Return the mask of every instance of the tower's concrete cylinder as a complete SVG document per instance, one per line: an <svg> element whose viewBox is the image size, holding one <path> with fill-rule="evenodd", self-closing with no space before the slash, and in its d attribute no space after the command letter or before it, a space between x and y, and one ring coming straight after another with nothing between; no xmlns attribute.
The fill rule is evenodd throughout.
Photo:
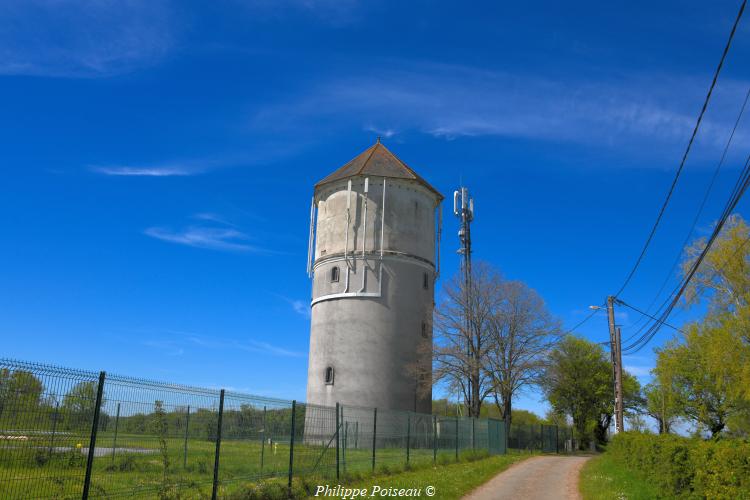
<svg viewBox="0 0 750 500"><path fill-rule="evenodd" d="M311 210L311 243L308 263L313 282L307 397L308 403L330 406L340 404L426 412L431 412L432 317L434 306L434 286L438 266L437 239L439 209L442 196L379 142L316 185Z"/></svg>

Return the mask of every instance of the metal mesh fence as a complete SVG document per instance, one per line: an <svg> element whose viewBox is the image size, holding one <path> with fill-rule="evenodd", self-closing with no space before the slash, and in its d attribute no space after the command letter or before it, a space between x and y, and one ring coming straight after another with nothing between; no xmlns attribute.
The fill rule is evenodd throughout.
<svg viewBox="0 0 750 500"><path fill-rule="evenodd" d="M553 426L512 427L506 447L504 423L495 420L440 416L344 405L327 407L242 394L0 359L0 498L177 497L222 497L250 482L276 477L289 484L294 476L337 477L349 474L388 470L405 466L452 462L469 453L505 454L509 448L555 452L569 449L567 431Z"/></svg>

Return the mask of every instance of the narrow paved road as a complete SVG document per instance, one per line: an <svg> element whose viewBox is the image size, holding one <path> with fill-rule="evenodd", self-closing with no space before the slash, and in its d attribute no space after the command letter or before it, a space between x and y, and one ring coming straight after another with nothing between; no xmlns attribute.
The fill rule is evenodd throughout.
<svg viewBox="0 0 750 500"><path fill-rule="evenodd" d="M466 496L463 500L488 500L511 499L536 500L559 499L581 499L578 489L578 478L581 467L591 457L579 456L538 456L519 462L496 476Z"/></svg>

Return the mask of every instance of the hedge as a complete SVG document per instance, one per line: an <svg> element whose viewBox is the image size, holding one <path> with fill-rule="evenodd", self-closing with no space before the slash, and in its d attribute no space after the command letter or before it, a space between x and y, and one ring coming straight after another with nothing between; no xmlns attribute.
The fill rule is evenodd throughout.
<svg viewBox="0 0 750 500"><path fill-rule="evenodd" d="M712 441L669 435L658 435L638 433L623 433L615 436L607 448L607 452L630 469L637 472L654 482L665 498L750 499L750 444L747 440L731 439Z"/></svg>

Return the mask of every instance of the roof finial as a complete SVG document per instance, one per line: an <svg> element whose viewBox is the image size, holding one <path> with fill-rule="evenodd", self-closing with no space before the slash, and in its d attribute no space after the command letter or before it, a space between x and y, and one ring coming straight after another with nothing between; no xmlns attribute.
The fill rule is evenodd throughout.
<svg viewBox="0 0 750 500"><path fill-rule="evenodd" d="M379 144L381 143L381 136L377 136L377 138L376 143Z"/></svg>

